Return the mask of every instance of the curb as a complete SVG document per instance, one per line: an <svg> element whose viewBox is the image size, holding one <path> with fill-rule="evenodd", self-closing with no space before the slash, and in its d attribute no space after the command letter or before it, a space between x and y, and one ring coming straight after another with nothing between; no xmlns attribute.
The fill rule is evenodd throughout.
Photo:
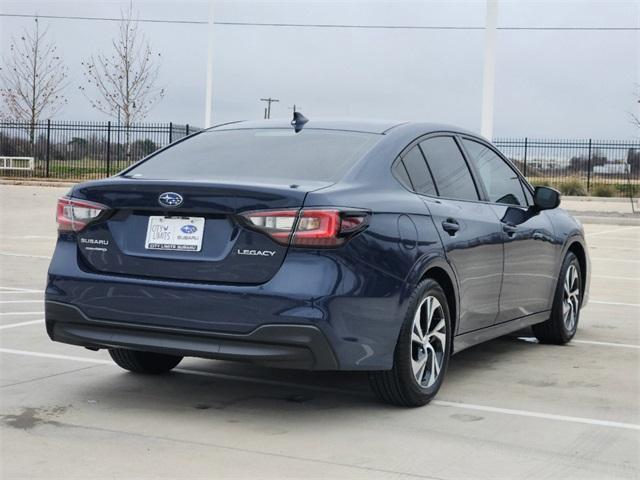
<svg viewBox="0 0 640 480"><path fill-rule="evenodd" d="M605 224L610 225L633 226L640 226L640 216L634 217L610 216L580 215L580 212L574 212L568 211L583 224Z"/></svg>
<svg viewBox="0 0 640 480"><path fill-rule="evenodd" d="M53 187L71 187L77 184L78 182L61 181L33 180L16 180L0 179L0 185L13 185L30 186Z"/></svg>
<svg viewBox="0 0 640 480"><path fill-rule="evenodd" d="M616 203L626 203L628 204L632 201L637 204L639 204L640 200L634 196L633 200L628 197L606 197L584 196L567 196L561 195L563 200L579 202L593 202Z"/></svg>

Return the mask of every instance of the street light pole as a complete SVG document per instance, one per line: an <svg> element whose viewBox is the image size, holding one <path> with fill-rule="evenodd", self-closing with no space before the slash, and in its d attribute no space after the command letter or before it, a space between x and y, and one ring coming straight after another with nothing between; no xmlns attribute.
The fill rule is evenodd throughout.
<svg viewBox="0 0 640 480"><path fill-rule="evenodd" d="M213 0L209 0L208 32L207 64L206 75L205 115L205 119L204 124L205 128L209 128L212 124L212 103L213 60L214 27L214 11Z"/></svg>
<svg viewBox="0 0 640 480"><path fill-rule="evenodd" d="M485 47L484 54L483 82L482 87L481 134L491 142L493 134L493 121L495 74L495 62L496 58L495 53L498 4L498 0L487 0L486 5Z"/></svg>

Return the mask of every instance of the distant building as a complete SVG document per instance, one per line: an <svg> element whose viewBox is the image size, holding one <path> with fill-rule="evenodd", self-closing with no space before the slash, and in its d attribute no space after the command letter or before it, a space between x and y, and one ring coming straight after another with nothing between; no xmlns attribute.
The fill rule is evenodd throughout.
<svg viewBox="0 0 640 480"><path fill-rule="evenodd" d="M603 165L593 166L593 174L612 175L625 174L630 172L630 167L628 163L607 163Z"/></svg>

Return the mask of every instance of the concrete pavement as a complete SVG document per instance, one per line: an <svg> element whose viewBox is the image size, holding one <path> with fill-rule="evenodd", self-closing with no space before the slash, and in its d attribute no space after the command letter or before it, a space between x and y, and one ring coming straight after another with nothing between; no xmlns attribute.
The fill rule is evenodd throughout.
<svg viewBox="0 0 640 480"><path fill-rule="evenodd" d="M436 401L424 408L400 409L380 404L373 398L363 374L299 372L188 358L175 371L165 376L143 377L124 372L111 363L107 354L50 342L44 330L42 296L48 263L56 237L54 215L55 199L68 189L0 186L0 418L1 478L437 478L636 478L640 477L640 227L592 224L585 225L593 264L591 302L583 312L576 340L563 347L538 345L527 331L480 345L454 356L444 385Z"/></svg>

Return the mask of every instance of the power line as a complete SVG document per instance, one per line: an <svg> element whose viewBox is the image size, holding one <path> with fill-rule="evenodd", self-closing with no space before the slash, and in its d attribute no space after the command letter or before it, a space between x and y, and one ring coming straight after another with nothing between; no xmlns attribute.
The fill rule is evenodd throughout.
<svg viewBox="0 0 640 480"><path fill-rule="evenodd" d="M241 26L287 28L366 29L411 30L484 30L485 26L417 25L373 25L351 24L318 24L284 23L248 22L233 22L213 21L215 25L230 26ZM605 27L549 26L531 27L506 26L497 28L497 30L528 31L640 31L640 27ZM122 18L112 17L97 17L50 15L10 14L0 12L0 17L25 18L34 18L68 20L108 21L121 22ZM140 18L136 20L145 23L156 23L198 25L206 25L208 21L190 20L173 20Z"/></svg>

